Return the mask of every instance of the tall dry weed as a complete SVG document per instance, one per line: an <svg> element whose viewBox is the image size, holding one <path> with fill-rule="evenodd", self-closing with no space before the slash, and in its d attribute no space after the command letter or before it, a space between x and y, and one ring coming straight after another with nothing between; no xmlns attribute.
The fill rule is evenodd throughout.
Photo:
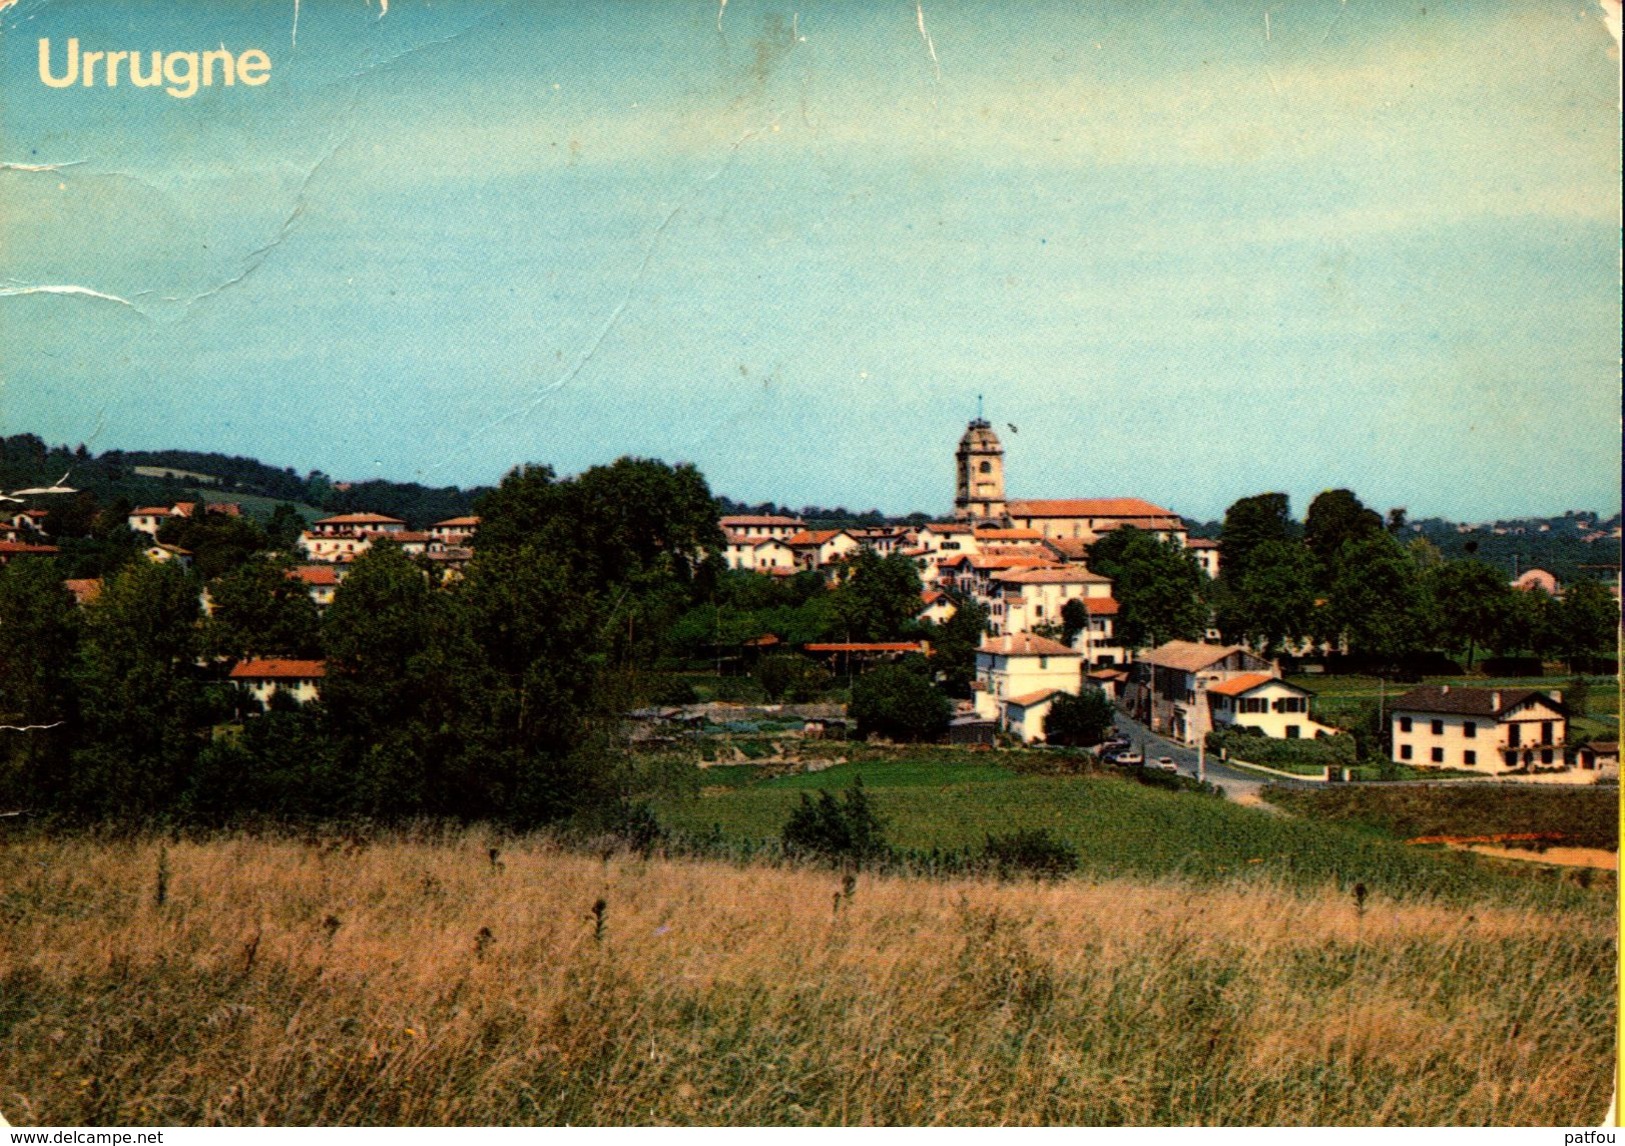
<svg viewBox="0 0 1625 1146"><path fill-rule="evenodd" d="M1611 1078L1614 943L1611 904L1599 892L1594 913L1547 914L1498 905L1460 908L1247 884L1225 887L1120 880L1014 884L865 876L860 894L845 884L832 913L828 872L562 853L539 841L505 840L500 855L472 837L360 844L249 839L168 844L166 906L151 910L151 845L37 840L0 847L0 1111L18 1123L343 1124L686 1124L1555 1123L1602 1116Z"/></svg>

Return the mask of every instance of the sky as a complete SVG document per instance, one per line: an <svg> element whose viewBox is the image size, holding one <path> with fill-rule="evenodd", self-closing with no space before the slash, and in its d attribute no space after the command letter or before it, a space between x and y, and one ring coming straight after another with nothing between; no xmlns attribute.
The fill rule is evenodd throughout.
<svg viewBox="0 0 1625 1146"><path fill-rule="evenodd" d="M573 472L628 454L696 463L716 491L741 500L946 513L953 503L953 448L979 401L1005 441L1010 497L1140 496L1202 520L1254 492L1287 490L1298 515L1322 488L1351 487L1370 505L1462 520L1620 508L1620 178L1618 53L1595 3L1404 4L1372 0L1187 3L901 0L635 0L517 3L466 0L18 0L0 12L0 430L98 449L208 449L344 478L484 485L522 462ZM71 36L86 50L266 52L271 79L177 98L161 88L48 87L38 79L39 40L49 38L58 75Z"/></svg>

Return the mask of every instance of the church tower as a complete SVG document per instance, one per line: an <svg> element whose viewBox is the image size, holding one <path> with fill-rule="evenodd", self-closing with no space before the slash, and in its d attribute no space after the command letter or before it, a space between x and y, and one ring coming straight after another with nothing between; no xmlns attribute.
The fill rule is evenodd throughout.
<svg viewBox="0 0 1625 1146"><path fill-rule="evenodd" d="M956 452L957 468L957 486L954 514L956 520L977 522L991 520L1002 521L1006 511L1002 444L985 419L979 416L970 422Z"/></svg>

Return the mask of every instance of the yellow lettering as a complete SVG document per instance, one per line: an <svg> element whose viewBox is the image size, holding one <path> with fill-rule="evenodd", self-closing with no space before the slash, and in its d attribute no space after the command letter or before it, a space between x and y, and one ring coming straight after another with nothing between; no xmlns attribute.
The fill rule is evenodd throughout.
<svg viewBox="0 0 1625 1146"><path fill-rule="evenodd" d="M118 83L118 71L120 62L131 54L126 51L111 51L106 54L107 81L109 87L116 87Z"/></svg>
<svg viewBox="0 0 1625 1146"><path fill-rule="evenodd" d="M150 53L150 72L143 77L140 66L141 52L131 53L129 70L132 83L139 87L150 87L159 85L163 79L162 57L160 52L154 51Z"/></svg>
<svg viewBox="0 0 1625 1146"><path fill-rule="evenodd" d="M165 90L172 96L178 98L189 98L195 94L198 88L198 55L194 52L171 52L164 57L164 75L169 86ZM180 62L185 64L184 71L177 66Z"/></svg>
<svg viewBox="0 0 1625 1146"><path fill-rule="evenodd" d="M235 83L233 55L222 46L219 50L207 50L202 54L203 70L203 86L212 86L214 63L220 61L224 86L231 86Z"/></svg>
<svg viewBox="0 0 1625 1146"><path fill-rule="evenodd" d="M83 84L88 87L93 86L95 81L93 76L95 63L103 57L105 53L87 51L82 54L83 70Z"/></svg>
<svg viewBox="0 0 1625 1146"><path fill-rule="evenodd" d="M53 76L50 71L50 42L48 38L41 38L38 43L39 53L39 73L41 81L51 88L65 88L73 85L78 77L78 39L70 38L68 42L66 75L59 79Z"/></svg>
<svg viewBox="0 0 1625 1146"><path fill-rule="evenodd" d="M249 49L241 53L237 59L237 76L245 86L260 86L268 82L272 63L264 51L257 49Z"/></svg>

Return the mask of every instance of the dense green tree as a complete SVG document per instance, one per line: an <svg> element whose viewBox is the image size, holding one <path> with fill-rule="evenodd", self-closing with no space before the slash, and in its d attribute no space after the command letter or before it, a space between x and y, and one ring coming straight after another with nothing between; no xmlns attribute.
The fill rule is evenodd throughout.
<svg viewBox="0 0 1625 1146"><path fill-rule="evenodd" d="M1221 578L1229 584L1239 584L1250 567L1251 555L1260 545L1289 542L1296 537L1297 527L1290 515L1289 496L1284 493L1265 493L1238 500L1227 509L1220 534Z"/></svg>
<svg viewBox="0 0 1625 1146"><path fill-rule="evenodd" d="M1499 656L1523 650L1537 657L1544 657L1552 652L1557 642L1556 634L1558 606L1548 594L1538 589L1513 590L1506 599L1504 608L1487 646Z"/></svg>
<svg viewBox="0 0 1625 1146"><path fill-rule="evenodd" d="M1585 579L1574 582L1567 586L1555 611L1554 630L1556 652L1572 666L1582 658L1590 656L1614 656L1617 649L1621 607L1605 584L1595 580Z"/></svg>
<svg viewBox="0 0 1625 1146"><path fill-rule="evenodd" d="M354 778L349 811L372 815L414 815L432 811L434 752L428 715L430 703L448 683L431 672L428 654L441 600L431 591L424 573L395 546L375 546L352 564L323 620L323 643L327 663L323 691L329 729L342 765Z"/></svg>
<svg viewBox="0 0 1625 1146"><path fill-rule="evenodd" d="M8 726L0 730L0 810L58 802L67 782L66 767L74 710L72 672L79 638L80 620L74 599L64 586L53 561L24 558L0 566L0 725Z"/></svg>
<svg viewBox="0 0 1625 1146"><path fill-rule="evenodd" d="M921 666L899 663L878 666L861 675L852 686L849 710L860 738L873 734L897 741L928 741L936 739L946 732L951 714L951 703L932 683Z"/></svg>
<svg viewBox="0 0 1625 1146"><path fill-rule="evenodd" d="M159 529L158 540L189 550L198 574L207 581L222 576L240 567L256 554L266 548L266 537L253 521L245 517L215 512L206 512L201 502L191 516L167 518Z"/></svg>
<svg viewBox="0 0 1625 1146"><path fill-rule="evenodd" d="M781 833L786 850L792 853L808 854L828 860L861 861L882 856L887 850L884 835L884 821L875 811L859 776L839 800L827 789L820 791L816 800L804 792L799 804L792 812Z"/></svg>
<svg viewBox="0 0 1625 1146"><path fill-rule="evenodd" d="M842 629L844 639L855 641L880 641L897 640L913 634L919 627L916 620L922 604L919 570L910 558L900 555L882 557L865 546L848 561L848 573L834 593L833 607L837 623Z"/></svg>
<svg viewBox="0 0 1625 1146"><path fill-rule="evenodd" d="M79 699L81 727L69 797L73 811L100 816L115 814L131 822L169 810L185 784L202 743L201 730L215 719L196 667L199 588L194 577L174 563L137 562L108 580L97 599L85 608L83 635L73 676Z"/></svg>
<svg viewBox="0 0 1625 1146"><path fill-rule="evenodd" d="M1119 608L1115 632L1125 645L1138 648L1158 645L1173 639L1197 640L1206 628L1208 609L1201 596L1203 575L1192 557L1175 543L1160 541L1151 533L1130 527L1110 532L1089 546L1089 568L1112 579Z"/></svg>
<svg viewBox="0 0 1625 1146"><path fill-rule="evenodd" d="M274 508L264 527L264 532L267 546L278 551L288 552L292 551L300 534L306 527L305 519L291 503L281 502Z"/></svg>
<svg viewBox="0 0 1625 1146"><path fill-rule="evenodd" d="M973 600L955 600L956 612L942 625L927 626L926 633L933 650L931 662L933 669L939 676L944 690L950 698L970 698L971 684L975 678L975 654L986 638L989 613L985 606Z"/></svg>
<svg viewBox="0 0 1625 1146"><path fill-rule="evenodd" d="M1379 672L1386 673L1426 647L1432 626L1417 570L1401 545L1384 531L1346 541L1332 564L1338 572L1330 588L1332 618L1356 655L1368 659Z"/></svg>
<svg viewBox="0 0 1625 1146"><path fill-rule="evenodd" d="M802 656L783 654L761 658L752 673L770 701L776 703L782 700L788 700L793 703L806 703L816 700L830 685L832 678L828 670Z"/></svg>
<svg viewBox="0 0 1625 1146"><path fill-rule="evenodd" d="M1252 550L1245 575L1227 586L1225 609L1221 613L1221 627L1227 639L1241 639L1267 656L1278 655L1285 647L1313 633L1316 601L1314 557L1302 543L1294 541L1267 541Z"/></svg>
<svg viewBox="0 0 1625 1146"><path fill-rule="evenodd" d="M1335 489L1322 492L1311 502L1304 524L1304 540L1320 564L1322 586L1329 586L1345 569L1340 563L1348 542L1366 540L1377 534L1385 533L1383 519L1378 513L1366 507L1349 489Z"/></svg>
<svg viewBox="0 0 1625 1146"><path fill-rule="evenodd" d="M1115 708L1103 692L1094 688L1085 688L1077 695L1064 694L1055 698L1045 719L1044 726L1045 739L1049 744L1080 746L1099 744L1110 734L1114 726Z"/></svg>
<svg viewBox="0 0 1625 1146"><path fill-rule="evenodd" d="M214 656L234 658L279 656L301 658L317 657L322 652L318 611L304 584L289 577L290 565L285 561L251 560L207 586L213 610L204 627L204 648Z"/></svg>
<svg viewBox="0 0 1625 1146"><path fill-rule="evenodd" d="M1514 592L1500 571L1479 560L1446 561L1426 572L1425 581L1435 613L1441 643L1448 649L1466 649L1467 666L1470 672L1477 648L1494 646L1498 634L1505 627Z"/></svg>

